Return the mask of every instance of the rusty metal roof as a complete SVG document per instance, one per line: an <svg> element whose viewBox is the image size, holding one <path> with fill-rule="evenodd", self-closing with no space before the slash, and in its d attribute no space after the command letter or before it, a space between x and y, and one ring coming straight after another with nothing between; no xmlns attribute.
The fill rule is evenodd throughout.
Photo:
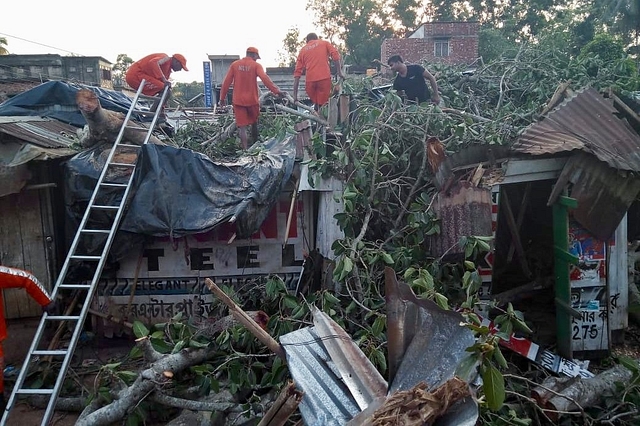
<svg viewBox="0 0 640 426"><path fill-rule="evenodd" d="M618 111L613 105L612 100L606 99L593 88L588 88L577 92L574 97L569 98L549 113L540 121L531 125L525 129L512 148L516 152L525 153L534 155L553 154L575 150L581 150L595 155L598 159L607 163L613 168L632 171L640 171L640 137L626 121L617 117Z"/></svg>
<svg viewBox="0 0 640 426"><path fill-rule="evenodd" d="M20 140L39 147L52 149L53 148L69 148L73 143L78 141L77 128L59 121L41 117L25 116L20 116L16 117L0 117L0 133L4 133L12 136Z"/></svg>

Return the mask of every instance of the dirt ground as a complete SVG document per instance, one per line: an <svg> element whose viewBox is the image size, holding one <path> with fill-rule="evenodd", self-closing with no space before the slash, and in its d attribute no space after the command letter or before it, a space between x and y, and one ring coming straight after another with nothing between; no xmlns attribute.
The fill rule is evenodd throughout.
<svg viewBox="0 0 640 426"><path fill-rule="evenodd" d="M29 318L16 320L7 320L8 337L3 343L6 365L18 367L22 364L30 346L40 318ZM120 359L129 352L130 348L134 345L133 341L125 338L101 339L95 337L90 341L80 343L74 352L74 358L72 365L84 360L101 365L115 359ZM13 407L7 426L40 426L44 414L44 410L34 408L22 402ZM50 426L71 426L75 424L78 414L74 413L56 412L50 422ZM12 379L5 379L5 400L8 400L13 383ZM88 375L85 379L87 388L92 385L92 377Z"/></svg>
<svg viewBox="0 0 640 426"><path fill-rule="evenodd" d="M77 364L83 360L100 365L122 359L134 344L133 339L123 338L115 338L111 339L95 337L90 341L79 344L74 353L75 357L73 364ZM5 353L6 365L12 365L17 367L21 365L33 339L40 318L30 318L32 319L7 320L8 336L3 345ZM8 426L40 426L44 414L44 410L31 407L25 403L18 403L12 411ZM623 344L614 346L612 350L612 355L625 355L633 358L640 359L640 328L632 324L626 331ZM74 413L56 412L53 417L50 426L73 426L79 414ZM5 399L8 400L13 382L5 379ZM84 378L86 387L91 388L92 384L92 375Z"/></svg>

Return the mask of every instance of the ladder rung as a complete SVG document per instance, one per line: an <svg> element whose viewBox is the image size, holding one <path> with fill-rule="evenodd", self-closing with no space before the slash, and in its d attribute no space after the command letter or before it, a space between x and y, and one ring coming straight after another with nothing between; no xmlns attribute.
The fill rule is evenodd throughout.
<svg viewBox="0 0 640 426"><path fill-rule="evenodd" d="M98 229L82 229L81 232L84 233L106 234L108 234L112 231L108 230Z"/></svg>
<svg viewBox="0 0 640 426"><path fill-rule="evenodd" d="M125 188L129 185L128 184L114 183L104 183L104 182L99 185L109 187L116 187Z"/></svg>
<svg viewBox="0 0 640 426"><path fill-rule="evenodd" d="M110 166L127 167L135 167L136 165L132 163L124 163L112 162L107 164Z"/></svg>
<svg viewBox="0 0 640 426"><path fill-rule="evenodd" d="M92 208L104 210L117 210L121 207L120 206L116 206L98 205L94 205L90 207Z"/></svg>
<svg viewBox="0 0 640 426"><path fill-rule="evenodd" d="M16 392L14 393L21 394L32 394L49 395L53 393L53 389L26 389L22 388L14 391Z"/></svg>
<svg viewBox="0 0 640 426"><path fill-rule="evenodd" d="M117 147L128 148L140 148L140 145L127 144L121 143L117 145Z"/></svg>
<svg viewBox="0 0 640 426"><path fill-rule="evenodd" d="M34 350L31 355L48 356L62 356L67 355L68 351L66 350Z"/></svg>
<svg viewBox="0 0 640 426"><path fill-rule="evenodd" d="M87 289L91 287L91 285L89 284L61 284L60 283L59 288L70 289Z"/></svg>
<svg viewBox="0 0 640 426"><path fill-rule="evenodd" d="M48 315L46 319L51 320L67 321L68 320L76 320L80 319L80 316L57 315L56 315Z"/></svg>
<svg viewBox="0 0 640 426"><path fill-rule="evenodd" d="M95 256L77 255L68 256L71 258L69 259L80 260L85 260L89 261L90 260L94 261L98 261L103 257L99 256Z"/></svg>

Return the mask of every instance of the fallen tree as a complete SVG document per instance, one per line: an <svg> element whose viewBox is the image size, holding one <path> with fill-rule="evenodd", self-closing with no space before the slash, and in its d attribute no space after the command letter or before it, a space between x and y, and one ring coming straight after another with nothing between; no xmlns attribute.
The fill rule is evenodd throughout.
<svg viewBox="0 0 640 426"><path fill-rule="evenodd" d="M107 143L112 144L117 138L126 117L123 113L109 110L102 108L98 96L92 91L88 89L80 89L76 95L76 102L79 109L86 121L88 130L81 139L80 143L85 148L93 146L102 143ZM149 128L131 119L123 131L123 141L127 141L132 144L141 145L144 141L149 130ZM156 136L151 135L149 139L149 143L163 144Z"/></svg>

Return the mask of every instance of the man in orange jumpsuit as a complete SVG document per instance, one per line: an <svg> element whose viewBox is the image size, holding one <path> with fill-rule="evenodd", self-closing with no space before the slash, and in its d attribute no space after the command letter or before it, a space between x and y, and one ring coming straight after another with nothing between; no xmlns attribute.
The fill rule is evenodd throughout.
<svg viewBox="0 0 640 426"><path fill-rule="evenodd" d="M24 288L31 297L46 310L52 309L52 300L47 291L34 275L26 271L19 269L0 265L0 289L11 288ZM2 346L2 342L7 338L7 329L4 314L4 304L1 290L0 293L0 372L4 372L4 354ZM3 374L0 374L0 404L4 404L4 385Z"/></svg>
<svg viewBox="0 0 640 426"><path fill-rule="evenodd" d="M258 129L257 124L260 111L258 92L257 78L258 76L271 92L277 95L281 95L280 89L273 83L256 59L260 59L258 49L254 47L248 47L245 58L234 61L231 65L222 84L219 102L221 106L226 105L226 98L229 88L233 84L232 104L241 142L243 148L247 150L248 144L247 126L251 126L252 138L254 143L258 138Z"/></svg>
<svg viewBox="0 0 640 426"><path fill-rule="evenodd" d="M188 70L186 63L186 58L180 54L175 54L172 56L162 53L155 53L146 56L132 64L126 72L125 79L128 85L135 90L138 90L143 79L146 81L142 90L142 94L149 96L156 96L162 93L165 86L171 87L171 83L169 80L172 71ZM155 111L158 107L159 99L151 106L151 111Z"/></svg>
<svg viewBox="0 0 640 426"><path fill-rule="evenodd" d="M306 76L305 89L308 96L315 105L317 110L328 102L331 92L332 85L331 80L331 73L329 63L329 59L333 60L337 65L337 72L338 76L344 78L340 54L332 44L324 40L320 40L315 33L309 33L306 37L307 44L300 51L297 58L294 73L294 82L293 95L294 101L298 101L298 93L299 81L304 71L306 71Z"/></svg>

